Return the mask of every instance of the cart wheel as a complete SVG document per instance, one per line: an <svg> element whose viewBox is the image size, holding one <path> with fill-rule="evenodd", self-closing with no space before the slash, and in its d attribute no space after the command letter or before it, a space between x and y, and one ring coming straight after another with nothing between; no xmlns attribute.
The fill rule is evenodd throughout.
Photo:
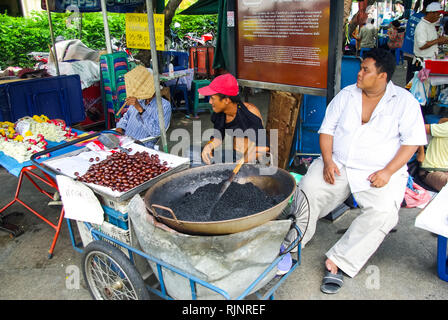
<svg viewBox="0 0 448 320"><path fill-rule="evenodd" d="M98 240L90 243L85 249L82 256L82 263L83 275L88 285L92 297L97 300L150 300L149 294L145 284L138 271L123 252L105 241Z"/></svg>

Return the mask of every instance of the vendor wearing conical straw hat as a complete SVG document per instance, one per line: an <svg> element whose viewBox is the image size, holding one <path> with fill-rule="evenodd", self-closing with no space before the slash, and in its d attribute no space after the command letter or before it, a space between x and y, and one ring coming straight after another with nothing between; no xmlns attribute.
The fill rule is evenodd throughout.
<svg viewBox="0 0 448 320"><path fill-rule="evenodd" d="M129 108L117 124L116 130L121 133L131 137L137 140L152 136L160 136L160 128L158 118L158 112L155 94L154 79L152 73L147 70L144 66L139 66L125 74L125 81L127 97L124 104L129 106ZM164 114L165 128L169 126L171 115L171 107L170 102L162 98L162 106ZM145 147L153 148L156 141L146 142Z"/></svg>

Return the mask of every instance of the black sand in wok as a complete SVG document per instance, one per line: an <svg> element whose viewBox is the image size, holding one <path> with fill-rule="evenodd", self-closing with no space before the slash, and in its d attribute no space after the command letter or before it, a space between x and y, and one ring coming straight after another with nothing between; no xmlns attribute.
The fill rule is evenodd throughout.
<svg viewBox="0 0 448 320"><path fill-rule="evenodd" d="M196 222L219 221L239 218L251 215L271 208L285 199L285 195L269 196L252 183L241 184L232 182L212 212L208 213L210 206L215 202L224 182L218 184L207 184L197 189L193 194L188 193L180 199L171 203L170 207L174 212L178 220ZM167 217L172 218L169 214L163 214Z"/></svg>

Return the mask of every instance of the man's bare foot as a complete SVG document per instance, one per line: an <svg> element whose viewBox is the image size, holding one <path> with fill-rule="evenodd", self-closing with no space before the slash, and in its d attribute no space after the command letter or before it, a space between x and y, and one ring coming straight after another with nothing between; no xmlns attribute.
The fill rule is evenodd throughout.
<svg viewBox="0 0 448 320"><path fill-rule="evenodd" d="M342 286L344 281L343 282L343 277L342 272L339 271L337 266L336 265L332 260L328 259L325 261L325 265L327 270L325 273L321 287L321 291L324 293L329 294L334 294L338 292Z"/></svg>
<svg viewBox="0 0 448 320"><path fill-rule="evenodd" d="M328 259L325 261L325 265L328 271L329 271L333 274L337 274L338 268L337 266L332 260Z"/></svg>

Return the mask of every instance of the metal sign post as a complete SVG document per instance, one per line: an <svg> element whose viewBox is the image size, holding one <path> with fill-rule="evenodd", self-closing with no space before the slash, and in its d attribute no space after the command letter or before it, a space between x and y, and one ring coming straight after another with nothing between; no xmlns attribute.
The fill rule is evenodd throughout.
<svg viewBox="0 0 448 320"><path fill-rule="evenodd" d="M156 99L158 110L158 114L159 124L162 141L163 151L168 153L167 140L166 136L165 127L164 115L161 98L160 84L157 55L156 46L155 31L154 24L153 9L152 0L146 0L147 13L148 17L148 29L150 41L150 45L152 61L153 74L155 86Z"/></svg>
<svg viewBox="0 0 448 320"><path fill-rule="evenodd" d="M103 17L103 23L104 27L107 52L109 54L113 53L112 52L111 41L110 36L110 32L108 23L107 12L106 2L105 0L101 0L101 9Z"/></svg>
<svg viewBox="0 0 448 320"><path fill-rule="evenodd" d="M330 16L330 30L333 30L334 36L330 37L329 42L328 67L327 94L327 105L341 89L341 68L342 54L343 22L344 6L343 1L331 0L330 3L330 12L332 13Z"/></svg>
<svg viewBox="0 0 448 320"><path fill-rule="evenodd" d="M51 15L48 4L48 0L45 0L46 8L47 13L48 17L50 32L51 40L52 44L52 48L50 48L50 54L52 53L51 51L53 51L53 56L55 61L55 65L57 76L60 76L57 54L55 44L55 40L53 28L52 23Z"/></svg>

